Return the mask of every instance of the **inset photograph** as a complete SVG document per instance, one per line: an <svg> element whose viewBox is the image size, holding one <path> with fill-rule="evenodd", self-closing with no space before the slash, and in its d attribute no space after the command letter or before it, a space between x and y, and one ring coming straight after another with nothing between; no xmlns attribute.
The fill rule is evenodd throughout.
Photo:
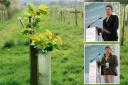
<svg viewBox="0 0 128 85"><path fill-rule="evenodd" d="M87 42L100 42L113 41L117 41L119 42L120 35L118 34L120 34L119 29L119 21L120 3L118 2L85 2L84 5L84 41Z"/></svg>
<svg viewBox="0 0 128 85"><path fill-rule="evenodd" d="M95 44L95 45L90 44L86 44L84 47L84 84L119 84L120 82L120 76L119 78L120 74L120 46L117 44L105 44L99 45Z"/></svg>

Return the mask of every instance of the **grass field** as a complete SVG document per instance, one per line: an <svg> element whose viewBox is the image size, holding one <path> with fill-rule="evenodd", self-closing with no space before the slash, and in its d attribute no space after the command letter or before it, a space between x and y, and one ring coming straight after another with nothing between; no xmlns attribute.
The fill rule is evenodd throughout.
<svg viewBox="0 0 128 85"><path fill-rule="evenodd" d="M83 33L83 20L80 15L77 28L74 23L74 16L73 14L67 15L66 21L60 21L60 20L57 15L53 16L49 14L43 18L42 27L36 31L39 32L43 31L47 29L48 29L55 33L59 34L62 37L63 43L61 50L54 50L52 53L52 85L83 85L84 75L84 57L83 53L84 47L83 41L84 37ZM5 22L0 22L0 34L1 38L0 39L0 85L30 85L30 66L29 53L28 42L27 37L22 35L20 31L21 31L21 27L17 19L18 16L21 16L22 12L23 11L19 12L16 12L11 19ZM126 29L125 32L125 41L124 46L121 46L121 85L127 85L128 83L128 76L126 76L128 71L127 64L128 66L128 44L127 46L128 40L128 33L127 35L128 29Z"/></svg>

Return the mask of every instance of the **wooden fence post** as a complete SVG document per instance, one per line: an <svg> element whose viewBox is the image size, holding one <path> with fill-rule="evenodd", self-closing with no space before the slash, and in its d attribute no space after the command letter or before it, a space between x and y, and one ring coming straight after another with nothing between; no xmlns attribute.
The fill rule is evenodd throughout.
<svg viewBox="0 0 128 85"><path fill-rule="evenodd" d="M64 10L63 12L61 9L60 14L60 20L65 22Z"/></svg>
<svg viewBox="0 0 128 85"><path fill-rule="evenodd" d="M77 27L78 25L78 13L82 13L79 11L78 12L76 8L75 11L70 11L70 13L74 13L75 15L75 23Z"/></svg>

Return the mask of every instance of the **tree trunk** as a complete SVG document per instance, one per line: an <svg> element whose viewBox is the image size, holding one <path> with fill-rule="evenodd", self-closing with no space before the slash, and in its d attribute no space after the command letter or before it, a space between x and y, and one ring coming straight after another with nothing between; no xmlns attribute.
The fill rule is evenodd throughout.
<svg viewBox="0 0 128 85"><path fill-rule="evenodd" d="M125 24L128 24L128 6L127 9L127 22L126 20L127 23Z"/></svg>
<svg viewBox="0 0 128 85"><path fill-rule="evenodd" d="M123 22L122 31L121 40L121 44L123 47L124 41L124 37L125 25L125 13L126 5L122 6L124 7L123 10L124 8L123 13L124 13L123 18Z"/></svg>

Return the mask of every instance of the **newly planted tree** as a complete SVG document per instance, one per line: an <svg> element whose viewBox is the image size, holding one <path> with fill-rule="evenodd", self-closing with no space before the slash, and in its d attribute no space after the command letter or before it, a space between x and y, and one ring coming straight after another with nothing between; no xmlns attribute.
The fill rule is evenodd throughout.
<svg viewBox="0 0 128 85"><path fill-rule="evenodd" d="M42 15L46 15L48 11L48 10L47 6L43 5L38 6L40 7L36 7L32 4L29 4L27 8L27 10L23 16L23 19L19 17L19 19L21 23L22 27L23 25L22 33L28 36L30 40L30 45L29 43L30 49L30 58L31 68L30 73L31 81L31 85L51 85L51 61L50 52L55 48L57 48L62 44L61 39L59 36L54 34L48 30L44 32L38 33L34 32L37 30L42 27L39 23L41 22L41 18L45 16Z"/></svg>

